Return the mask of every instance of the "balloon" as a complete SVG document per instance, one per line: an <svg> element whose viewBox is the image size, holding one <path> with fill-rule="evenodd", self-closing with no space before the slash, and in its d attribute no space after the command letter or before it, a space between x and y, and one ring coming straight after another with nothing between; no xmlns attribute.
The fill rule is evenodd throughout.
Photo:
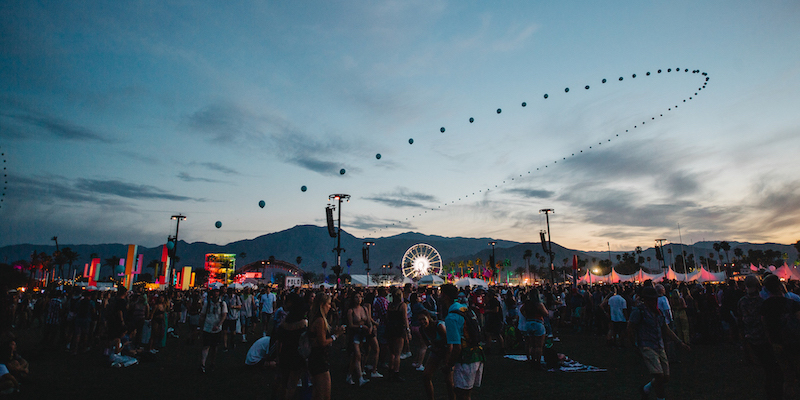
<svg viewBox="0 0 800 400"><path fill-rule="evenodd" d="M620 76L619 81L622 81L623 79L623 77L621 77Z"/></svg>
<svg viewBox="0 0 800 400"><path fill-rule="evenodd" d="M668 69L667 72L671 72L671 69Z"/></svg>
<svg viewBox="0 0 800 400"><path fill-rule="evenodd" d="M346 171L343 167L342 169L340 169L339 173L341 174L339 175L343 175L347 172Z"/></svg>
<svg viewBox="0 0 800 400"><path fill-rule="evenodd" d="M660 74L662 72L660 68L657 72L658 73Z"/></svg>
<svg viewBox="0 0 800 400"><path fill-rule="evenodd" d="M174 247L174 242L170 241L166 243L166 245L169 250L172 250Z"/></svg>
<svg viewBox="0 0 800 400"><path fill-rule="evenodd" d="M114 267L115 275L118 275L123 274L125 270L125 266L123 265L117 265Z"/></svg>
<svg viewBox="0 0 800 400"><path fill-rule="evenodd" d="M500 114L502 111L499 107L497 110L497 114Z"/></svg>
<svg viewBox="0 0 800 400"><path fill-rule="evenodd" d="M636 78L636 74L634 74L633 73L632 78Z"/></svg>
<svg viewBox="0 0 800 400"><path fill-rule="evenodd" d="M473 123L474 122L474 118L470 117L469 120L470 123Z"/></svg>
<svg viewBox="0 0 800 400"><path fill-rule="evenodd" d="M258 204L260 208L264 208L266 204L264 200L260 200Z"/></svg>
<svg viewBox="0 0 800 400"><path fill-rule="evenodd" d="M221 221L217 221L215 222L215 226L217 229L221 228L222 224Z"/></svg>
<svg viewBox="0 0 800 400"><path fill-rule="evenodd" d="M410 138L408 141L409 144L413 144L414 142L413 138Z"/></svg>
<svg viewBox="0 0 800 400"><path fill-rule="evenodd" d="M376 159L380 160L382 156L381 155L379 152L377 155L376 153Z"/></svg>
<svg viewBox="0 0 800 400"><path fill-rule="evenodd" d="M569 92L569 88L565 88L565 92L568 93Z"/></svg>
<svg viewBox="0 0 800 400"><path fill-rule="evenodd" d="M608 81L605 79L606 78L602 79L602 83L606 83Z"/></svg>
<svg viewBox="0 0 800 400"><path fill-rule="evenodd" d="M588 85L586 85L585 88L587 90L591 87Z"/></svg>
<svg viewBox="0 0 800 400"><path fill-rule="evenodd" d="M526 107L527 103L526 105L526 102L522 102L521 106L522 104L522 107Z"/></svg>
<svg viewBox="0 0 800 400"><path fill-rule="evenodd" d="M302 192L306 192L307 190L307 188L304 184L302 187L301 185L301 190Z"/></svg>
<svg viewBox="0 0 800 400"><path fill-rule="evenodd" d="M440 132L444 133L445 132L445 128L443 127L441 127L440 130Z"/></svg>
<svg viewBox="0 0 800 400"><path fill-rule="evenodd" d="M646 76L648 76L652 73L648 72L647 71Z"/></svg>
<svg viewBox="0 0 800 400"><path fill-rule="evenodd" d="M548 94L544 94L544 98L547 99L548 98Z"/></svg>

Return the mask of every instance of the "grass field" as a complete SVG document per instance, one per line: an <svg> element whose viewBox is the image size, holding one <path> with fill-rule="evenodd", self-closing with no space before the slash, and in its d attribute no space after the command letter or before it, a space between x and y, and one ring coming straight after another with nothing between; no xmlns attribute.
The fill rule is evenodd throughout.
<svg viewBox="0 0 800 400"><path fill-rule="evenodd" d="M109 368L98 350L72 357L65 352L44 352L36 349L41 332L34 330L17 332L20 353L30 361L34 382L23 389L17 398L54 399L92 399L97 397L117 399L142 399L157 398L180 399L271 399L273 372L247 369L242 365L248 345L240 344L233 351L219 354L216 370L205 374L199 372L199 345L190 346L182 339L169 339L168 346L158 354L157 360L121 369ZM609 370L605 372L573 373L551 372L534 372L523 363L491 354L487 356L483 386L473 391L474 399L638 399L637 387L645 383L648 377L641 361L630 347L623 350L604 347L604 339L591 335L563 333L555 349L579 362ZM694 346L691 352L680 354L680 362L672 362L672 379L668 386L667 399L763 399L761 384L764 374L759 368L745 363L738 347L730 343L711 346ZM402 362L401 373L407 380L402 384L376 379L361 388L345 384L348 353L334 347L332 362L333 399L410 400L424 398L419 372L412 370L409 359ZM438 378L435 382L438 399L444 396L443 385Z"/></svg>

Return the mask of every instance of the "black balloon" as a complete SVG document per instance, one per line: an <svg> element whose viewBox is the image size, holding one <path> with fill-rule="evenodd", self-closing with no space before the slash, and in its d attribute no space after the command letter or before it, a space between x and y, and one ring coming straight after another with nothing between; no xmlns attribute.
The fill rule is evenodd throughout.
<svg viewBox="0 0 800 400"><path fill-rule="evenodd" d="M379 152L377 155L376 153L376 159L380 160L382 156L381 155Z"/></svg>
<svg viewBox="0 0 800 400"><path fill-rule="evenodd" d="M650 72L646 72L646 76L649 76L651 73Z"/></svg>
<svg viewBox="0 0 800 400"><path fill-rule="evenodd" d="M502 111L499 107L496 112L498 113L496 114L500 114Z"/></svg>
<svg viewBox="0 0 800 400"><path fill-rule="evenodd" d="M619 81L622 81L623 79L623 77L621 77L620 76Z"/></svg>
<svg viewBox="0 0 800 400"><path fill-rule="evenodd" d="M527 103L526 105L526 102L522 102L521 106L524 107L526 107Z"/></svg>
<svg viewBox="0 0 800 400"><path fill-rule="evenodd" d="M340 169L339 173L342 175L344 175L346 172L347 171L343 168L344 169Z"/></svg>
<svg viewBox="0 0 800 400"><path fill-rule="evenodd" d="M408 141L409 144L413 144L414 142L413 138L410 138Z"/></svg>
<svg viewBox="0 0 800 400"><path fill-rule="evenodd" d="M636 76L636 74L634 74L633 73L632 78L635 78Z"/></svg>
<svg viewBox="0 0 800 400"><path fill-rule="evenodd" d="M565 92L569 92L569 88L565 88Z"/></svg>
<svg viewBox="0 0 800 400"><path fill-rule="evenodd" d="M586 85L585 88L587 90L591 87L588 85Z"/></svg>
<svg viewBox="0 0 800 400"><path fill-rule="evenodd" d="M660 68L657 72L658 73L660 74L662 72Z"/></svg>
<svg viewBox="0 0 800 400"><path fill-rule="evenodd" d="M606 83L607 80L604 78L603 80L602 78L602 83Z"/></svg>
<svg viewBox="0 0 800 400"><path fill-rule="evenodd" d="M440 130L440 132L444 133L445 131L445 127L441 127Z"/></svg>
<svg viewBox="0 0 800 400"><path fill-rule="evenodd" d="M544 98L547 99L549 97L548 94L544 94Z"/></svg>
<svg viewBox="0 0 800 400"><path fill-rule="evenodd" d="M470 117L472 118L469 118L469 122L472 123L474 122L474 118Z"/></svg>
<svg viewBox="0 0 800 400"><path fill-rule="evenodd" d="M671 69L668 69L667 72L671 72Z"/></svg>

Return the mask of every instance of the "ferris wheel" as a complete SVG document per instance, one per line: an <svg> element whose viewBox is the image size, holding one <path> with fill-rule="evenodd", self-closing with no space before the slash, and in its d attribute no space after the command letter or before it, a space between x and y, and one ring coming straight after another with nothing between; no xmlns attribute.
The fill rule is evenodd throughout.
<svg viewBox="0 0 800 400"><path fill-rule="evenodd" d="M402 261L402 267L403 275L408 278L417 279L427 275L439 275L442 271L442 263L441 256L435 248L427 244L422 243L414 245L407 250L404 255Z"/></svg>

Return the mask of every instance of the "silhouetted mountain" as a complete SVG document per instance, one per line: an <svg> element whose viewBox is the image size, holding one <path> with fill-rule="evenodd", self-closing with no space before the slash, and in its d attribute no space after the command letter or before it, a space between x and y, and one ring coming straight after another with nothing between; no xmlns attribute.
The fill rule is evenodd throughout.
<svg viewBox="0 0 800 400"><path fill-rule="evenodd" d="M353 274L364 274L366 265L362 261L361 249L365 240L371 240L377 244L371 248L370 266L375 274L381 266L390 262L397 266L401 264L403 255L412 246L419 243L426 243L437 249L446 265L452 262L481 259L488 262L492 251L489 242L496 241L495 251L498 262L509 259L513 269L525 265L523 255L528 248L535 254L545 255L540 243L523 243L485 238L446 237L409 232L378 239L364 239L355 237L343 230L341 239L343 272L347 273L346 259L352 259L352 266L348 271ZM336 239L329 236L326 227L307 225L299 225L289 229L223 245L219 245L202 242L188 243L180 240L177 251L180 266L202 267L206 253L228 253L237 255L237 268L252 262L267 260L271 256L296 265L297 256L302 257L300 269L318 273L323 272L321 265L324 260L329 268L325 272L330 274L330 267L336 264L335 253L331 250L336 247ZM109 244L87 245L63 244L61 248L69 247L81 256L72 266L81 274L85 263L90 262L90 254L95 253L103 260L114 256L125 257L127 247L122 244ZM0 262L9 263L19 260L29 260L33 251L53 254L56 246L23 244L0 247ZM601 251L581 251L568 249L554 243L554 262L556 266L571 265L572 255L577 254L580 258L597 261L609 258L609 253ZM697 257L713 252L713 242L699 242L691 246L675 244L664 245L676 255L685 250L689 255L694 251ZM789 254L791 260L795 259L797 253L793 246L778 244L757 244L730 242L732 248L740 247L746 254L748 249L773 249ZM161 247L148 248L139 246L139 253L144 255L144 266L152 260L160 260ZM640 254L644 257L651 257L651 269L657 269L654 248L647 248ZM611 252L612 261L616 263L616 255L623 252ZM536 259L532 257L531 264L540 266ZM110 269L104 268L103 273L108 273ZM733 257L733 249L728 256Z"/></svg>

